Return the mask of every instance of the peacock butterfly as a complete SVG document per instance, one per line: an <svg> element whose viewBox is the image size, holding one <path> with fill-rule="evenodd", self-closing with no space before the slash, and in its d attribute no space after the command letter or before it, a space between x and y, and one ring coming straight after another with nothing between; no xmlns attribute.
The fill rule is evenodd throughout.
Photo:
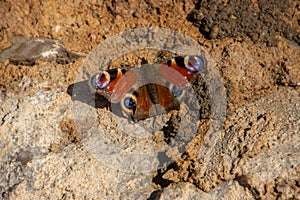
<svg viewBox="0 0 300 200"><path fill-rule="evenodd" d="M194 74L204 69L206 61L202 56L179 56L163 62L151 65L147 64L143 65L139 68L135 67L111 69L99 73L91 77L91 85L96 89L98 93L104 96L112 103L119 104L125 117L130 117L134 123L141 120L174 110L178 110L180 107L180 98L184 96L185 90L190 84Z"/></svg>

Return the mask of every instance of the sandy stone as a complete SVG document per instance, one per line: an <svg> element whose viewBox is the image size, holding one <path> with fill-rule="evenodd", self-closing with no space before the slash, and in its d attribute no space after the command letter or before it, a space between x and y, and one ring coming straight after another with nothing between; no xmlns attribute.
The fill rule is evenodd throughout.
<svg viewBox="0 0 300 200"><path fill-rule="evenodd" d="M205 6L215 1L199 3L192 0L178 1L87 1L69 0L63 1L9 0L0 2L0 53L12 46L10 38L17 36L28 38L46 38L64 45L64 55L73 52L87 55L113 36L131 29L150 27L159 27L177 31L190 37L204 48L206 55L211 57L208 62L209 67L216 63L215 71L207 71L200 76L208 83L205 87L197 78L193 83L199 101L205 112L199 122L198 134L190 141L186 143L184 136L190 137L190 124L185 124L183 134L176 137L176 114L172 113L158 117L163 122L146 124L164 128L153 133L139 124L129 124L127 120L111 112L109 100L99 96L89 87L90 77L101 69L140 65L144 62L155 63L174 56L174 52L166 52L160 49L139 49L119 57L104 66L92 62L95 71L84 71L87 57L83 56L67 62L59 62L55 59L45 60L34 56L34 62L26 62L27 57L22 55L25 62L12 62L7 52L0 62L0 199L300 199L300 138L299 133L300 116L299 65L300 61L299 40L299 5L294 1L277 1L268 9L269 2L262 0L244 2L239 0L236 6L229 2L224 8L223 1L217 1L216 6ZM164 47L176 47L176 37L169 37ZM248 7L260 15L252 15L250 20ZM218 98L207 99L207 93L212 97L216 94L223 94ZM140 46L147 43L147 38L140 38ZM172 146L176 138L181 144ZM250 26L241 26L239 22L244 22ZM275 26L265 26L265 22L269 22ZM266 13L272 14L271 18L265 18ZM117 52L113 50L104 59ZM110 45L118 45L118 41L113 41ZM20 53L13 51L14 55L18 57Z"/></svg>

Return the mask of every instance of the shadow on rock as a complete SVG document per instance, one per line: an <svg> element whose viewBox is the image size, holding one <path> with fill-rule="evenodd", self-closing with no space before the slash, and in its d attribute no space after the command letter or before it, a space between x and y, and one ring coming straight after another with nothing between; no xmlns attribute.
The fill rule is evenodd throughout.
<svg viewBox="0 0 300 200"><path fill-rule="evenodd" d="M92 89L91 89L87 80L79 82L69 85L67 89L67 93L71 96L73 101L79 101L95 108L110 108L110 102L103 96L97 93Z"/></svg>

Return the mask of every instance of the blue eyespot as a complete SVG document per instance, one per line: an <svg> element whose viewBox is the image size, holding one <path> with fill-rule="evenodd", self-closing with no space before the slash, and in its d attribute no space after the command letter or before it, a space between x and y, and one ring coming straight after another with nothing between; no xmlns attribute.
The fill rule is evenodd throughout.
<svg viewBox="0 0 300 200"><path fill-rule="evenodd" d="M178 96L182 95L183 91L184 90L176 86L173 86L172 89L172 95L175 97L180 97Z"/></svg>
<svg viewBox="0 0 300 200"><path fill-rule="evenodd" d="M136 108L136 102L134 101L135 100L129 97L128 97L124 99L124 105L127 109L132 110L134 111Z"/></svg>
<svg viewBox="0 0 300 200"><path fill-rule="evenodd" d="M187 68L192 72L196 72L200 71L204 69L204 65L205 65L203 58L199 56L190 56L189 58L188 56L188 61L186 65L186 69Z"/></svg>
<svg viewBox="0 0 300 200"><path fill-rule="evenodd" d="M109 83L110 82L109 75L104 74L106 73L99 73L101 74L97 74L93 76L92 75L91 81L91 85L96 89L104 89ZM108 76L108 78L106 77Z"/></svg>

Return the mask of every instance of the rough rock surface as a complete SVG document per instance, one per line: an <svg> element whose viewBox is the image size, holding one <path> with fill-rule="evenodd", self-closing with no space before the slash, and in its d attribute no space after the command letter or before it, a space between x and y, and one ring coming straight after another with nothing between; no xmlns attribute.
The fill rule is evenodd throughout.
<svg viewBox="0 0 300 200"><path fill-rule="evenodd" d="M272 5L267 1L231 1L145 1L68 1L8 0L0 2L0 49L2 53L0 66L0 199L260 199L300 199L300 53L299 38L300 4L296 1L274 1ZM226 91L226 116L222 125L217 121L224 116L212 113L213 117L199 120L198 134L185 146L172 146L176 136L178 118L175 112L159 118L164 123L151 125L164 127L153 135L146 133L152 140L140 135L136 125L128 124L126 120L115 115L109 111L109 103L88 87L88 74L78 77L87 58L83 57L112 36L132 28L159 27L171 29L187 35L201 45L214 61ZM30 63L18 48L11 48L11 37L46 38L57 41L63 48L63 56L44 60L37 51L27 55ZM154 63L174 55L155 49L140 49L117 59L109 67L137 66L145 62ZM147 152L155 144L154 148L160 150L167 144L171 147L147 157L127 157L133 152ZM192 82L202 105L206 96L202 92L206 88L197 81ZM107 143L124 150L118 157L113 157L116 150ZM96 134L99 127L104 131L105 139ZM168 160L167 165L157 168L163 159ZM8 55L8 49L17 61ZM214 82L214 76L205 79ZM217 106L221 101L212 100ZM178 141L182 142L185 138L180 136ZM127 135L126 131L137 135ZM248 7L253 10L250 16ZM73 56L72 52L80 53Z"/></svg>

